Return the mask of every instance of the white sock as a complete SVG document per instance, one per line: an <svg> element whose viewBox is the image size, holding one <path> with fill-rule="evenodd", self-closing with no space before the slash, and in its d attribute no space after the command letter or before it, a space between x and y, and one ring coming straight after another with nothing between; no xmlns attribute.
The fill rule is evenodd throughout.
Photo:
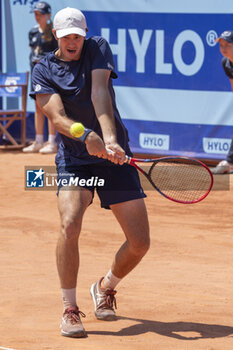
<svg viewBox="0 0 233 350"><path fill-rule="evenodd" d="M53 145L56 144L55 137L56 139L56 135L50 134L49 135L48 142Z"/></svg>
<svg viewBox="0 0 233 350"><path fill-rule="evenodd" d="M111 268L104 278L101 283L101 288L106 289L108 288L115 289L116 286L121 280L122 279L117 277L112 273Z"/></svg>
<svg viewBox="0 0 233 350"><path fill-rule="evenodd" d="M73 289L61 289L62 293L62 295L64 311L68 308L78 305L76 303L76 288L71 288Z"/></svg>
<svg viewBox="0 0 233 350"><path fill-rule="evenodd" d="M43 133L42 135L40 134L36 134L35 141L38 143L43 144L44 140Z"/></svg>

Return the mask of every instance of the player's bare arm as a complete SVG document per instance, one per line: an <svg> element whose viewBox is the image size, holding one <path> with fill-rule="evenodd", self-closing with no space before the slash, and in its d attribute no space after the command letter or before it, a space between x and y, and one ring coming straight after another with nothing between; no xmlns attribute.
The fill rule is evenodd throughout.
<svg viewBox="0 0 233 350"><path fill-rule="evenodd" d="M51 120L57 131L75 140L75 138L71 136L70 131L70 127L75 121L71 119L66 115L63 103L59 94L41 94L36 96L37 102L39 106L46 116ZM103 142L101 138L93 131L86 137L85 143L89 154L103 158L107 158L107 153Z"/></svg>
<svg viewBox="0 0 233 350"><path fill-rule="evenodd" d="M103 136L103 139L107 149L114 151L108 155L108 159L116 163L123 164L125 157L125 153L118 143L117 138L115 124L112 107L111 100L108 87L109 80L111 72L108 70L102 69L92 70L92 87L91 96L96 115L100 124Z"/></svg>

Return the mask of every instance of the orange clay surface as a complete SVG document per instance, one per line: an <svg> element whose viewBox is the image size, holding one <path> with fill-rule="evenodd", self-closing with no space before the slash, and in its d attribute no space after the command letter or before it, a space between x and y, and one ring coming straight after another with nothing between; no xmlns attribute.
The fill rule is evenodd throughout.
<svg viewBox="0 0 233 350"><path fill-rule="evenodd" d="M74 339L61 337L59 327L62 311L61 295L55 262L55 251L59 222L55 191L25 191L25 175L24 166L29 165L41 166L54 164L54 155L24 154L17 151L0 151L0 326L0 349L29 350L101 350L105 349L122 350L233 350L233 189L221 191L213 191L202 203L191 205L182 205L168 201L156 192L147 191L148 196L146 200L151 228L151 248L138 267L119 284L117 290L117 310L118 320L113 322L97 321L94 316L93 304L89 292L90 285L107 272L111 265L113 254L124 240L121 230L111 212L100 208L97 196L85 215L80 241L81 261L78 283L77 298L80 309L87 315L83 322L88 335L87 339ZM219 175L217 181L224 181L225 176ZM233 182L233 175L228 178Z"/></svg>

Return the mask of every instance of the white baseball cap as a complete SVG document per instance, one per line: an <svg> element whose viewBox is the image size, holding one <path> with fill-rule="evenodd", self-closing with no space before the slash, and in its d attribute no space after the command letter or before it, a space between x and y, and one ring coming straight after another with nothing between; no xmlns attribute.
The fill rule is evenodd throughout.
<svg viewBox="0 0 233 350"><path fill-rule="evenodd" d="M57 38L60 38L70 34L77 34L82 36L85 37L87 28L86 19L83 13L77 9L68 7L57 12L54 18L54 30L55 28Z"/></svg>

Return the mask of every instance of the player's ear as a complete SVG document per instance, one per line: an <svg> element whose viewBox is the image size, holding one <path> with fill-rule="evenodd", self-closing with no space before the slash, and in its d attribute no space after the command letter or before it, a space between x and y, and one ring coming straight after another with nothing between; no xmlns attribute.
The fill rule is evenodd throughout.
<svg viewBox="0 0 233 350"><path fill-rule="evenodd" d="M54 29L52 29L52 32L56 40L58 40L58 39L56 35L56 30Z"/></svg>

